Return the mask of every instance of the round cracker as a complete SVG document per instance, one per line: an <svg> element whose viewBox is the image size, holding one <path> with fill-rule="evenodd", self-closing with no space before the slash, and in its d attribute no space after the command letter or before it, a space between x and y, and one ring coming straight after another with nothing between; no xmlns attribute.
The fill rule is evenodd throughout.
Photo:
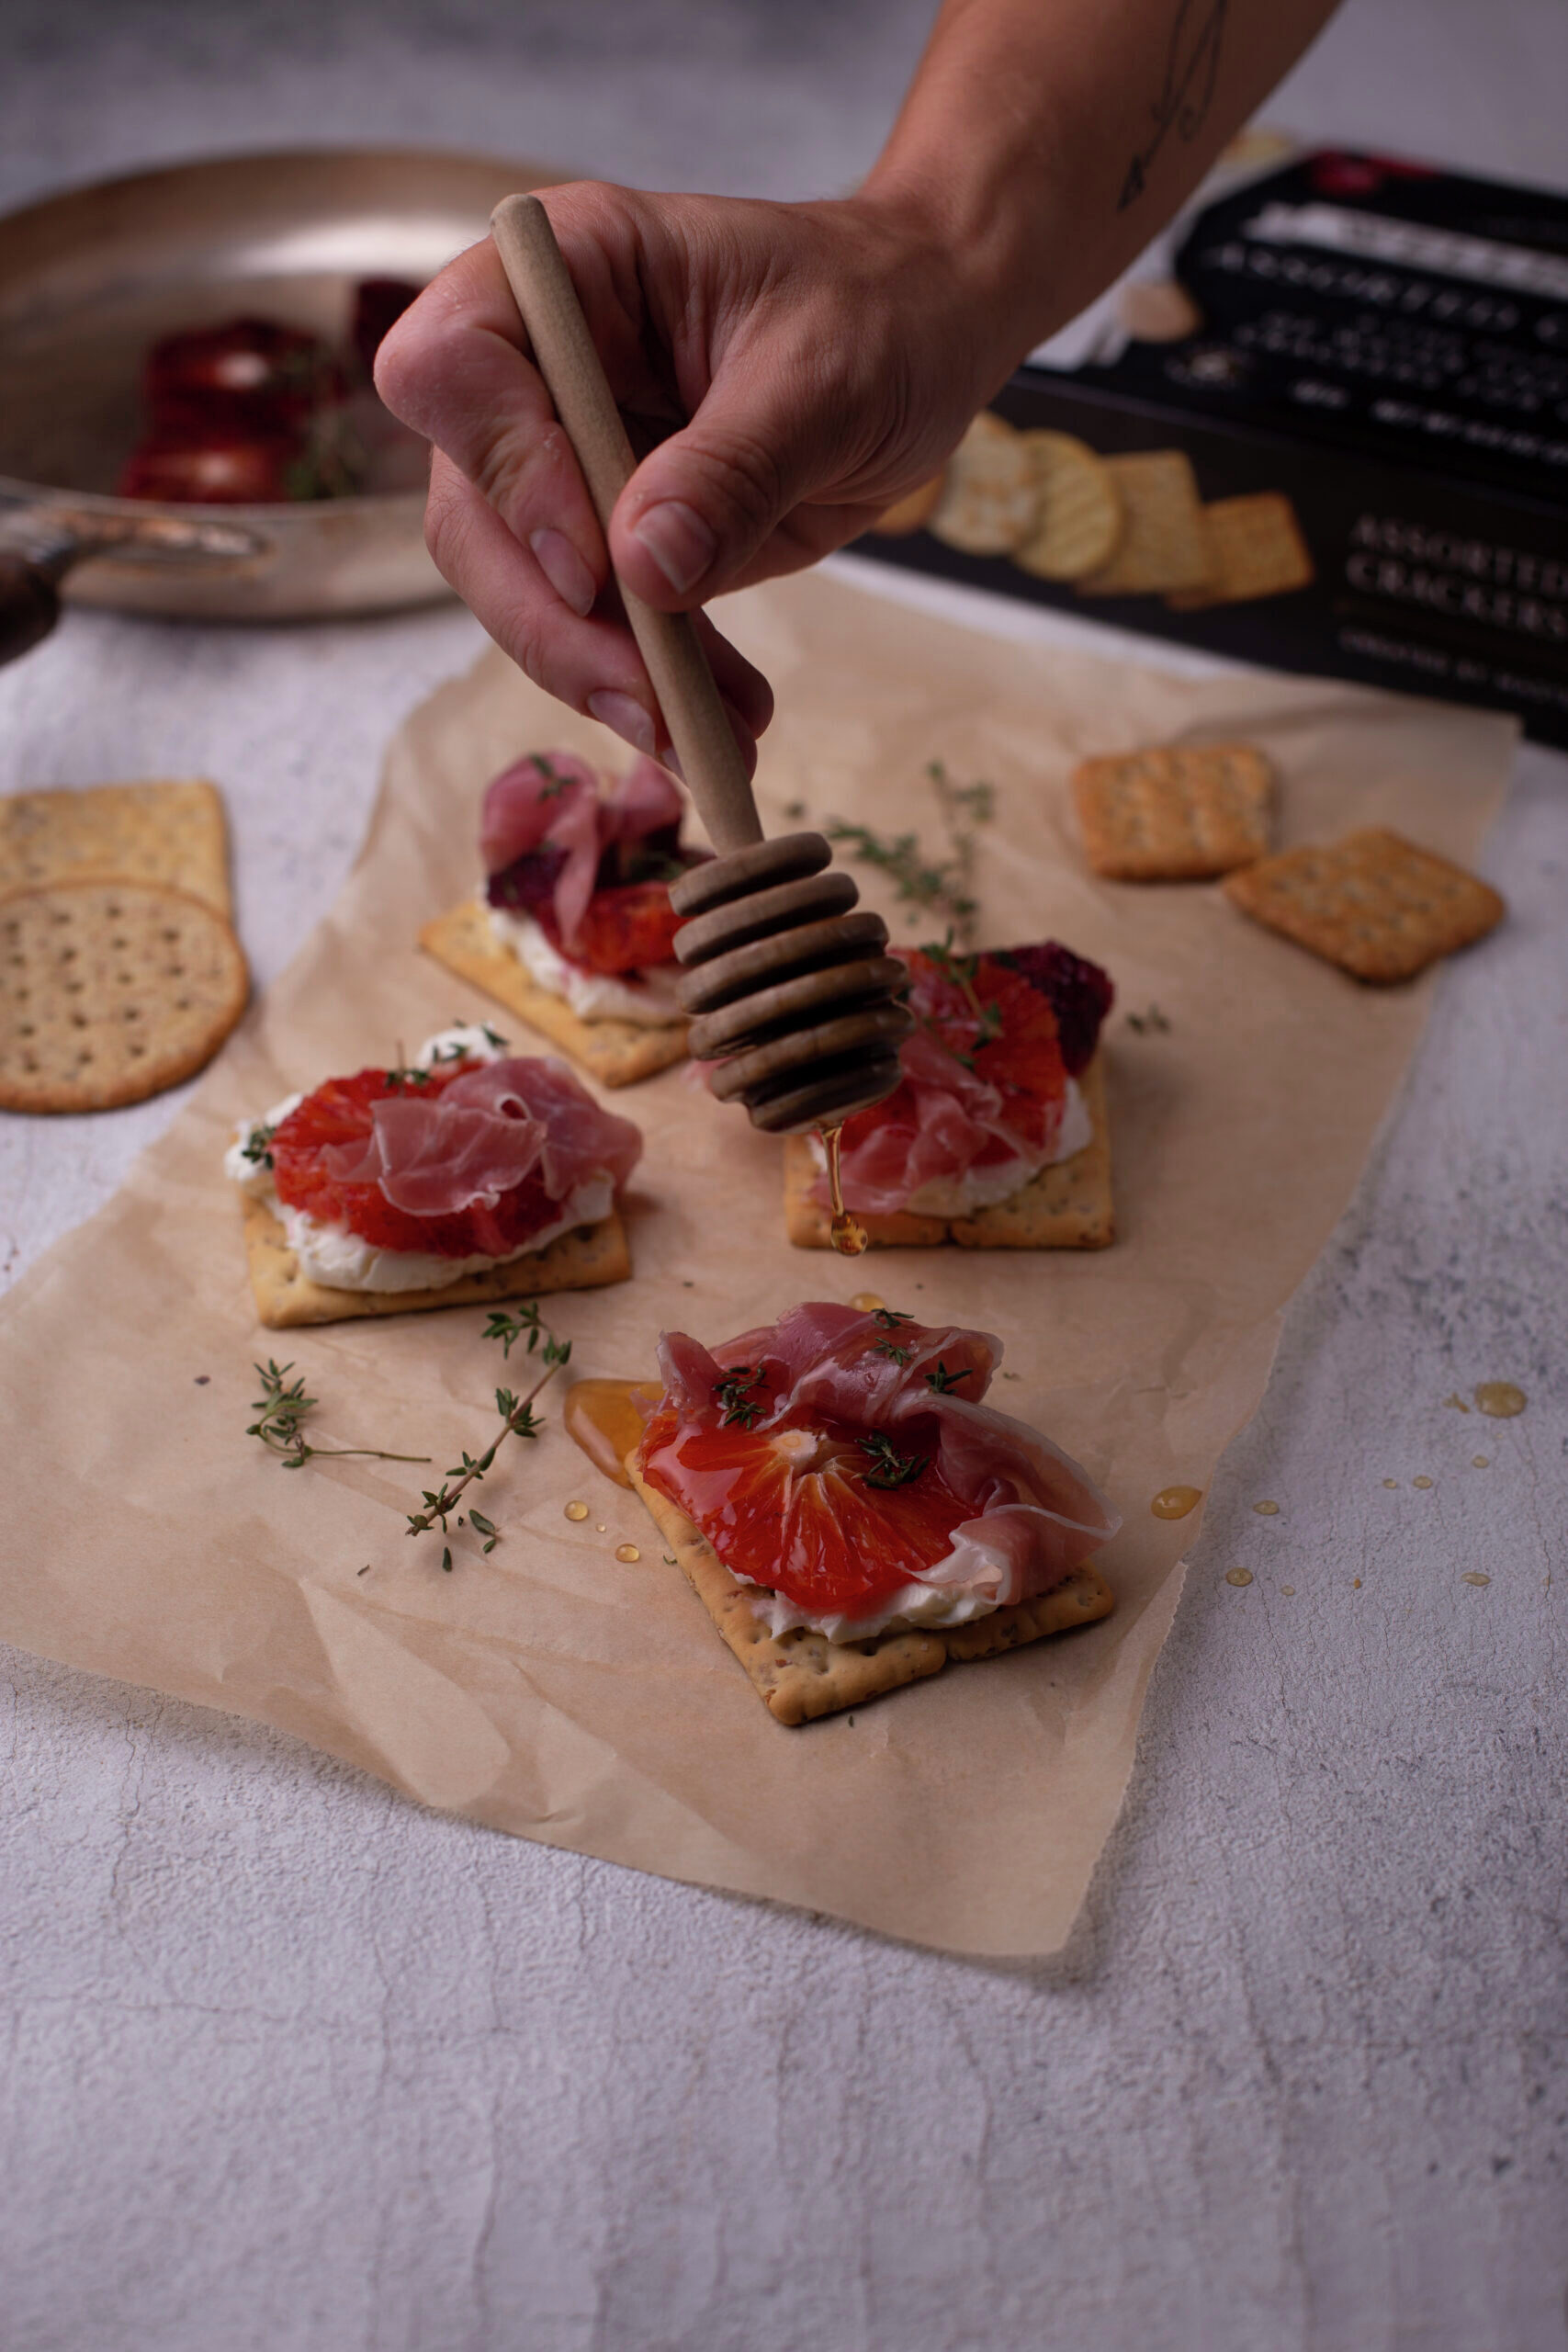
<svg viewBox="0 0 1568 2352"><path fill-rule="evenodd" d="M945 470L905 494L886 508L870 527L874 534L879 536L904 536L911 534L924 526L942 498L946 483Z"/></svg>
<svg viewBox="0 0 1568 2352"><path fill-rule="evenodd" d="M1016 552L1014 561L1034 577L1072 582L1094 571L1110 560L1122 531L1123 509L1114 478L1095 452L1077 436L1040 427L1021 435L1032 462L1036 486L1036 525L1032 536Z"/></svg>
<svg viewBox="0 0 1568 2352"><path fill-rule="evenodd" d="M79 880L15 892L0 898L0 1108L38 1114L112 1108L142 1100L191 1076L207 1062L239 1020L248 996L248 976L242 950L230 924L209 905L183 892L124 880Z"/></svg>
<svg viewBox="0 0 1568 2352"><path fill-rule="evenodd" d="M1033 534L1036 510L1035 471L1025 437L995 413L984 411L974 419L948 465L942 498L930 517L929 529L942 543L971 555L1010 554Z"/></svg>

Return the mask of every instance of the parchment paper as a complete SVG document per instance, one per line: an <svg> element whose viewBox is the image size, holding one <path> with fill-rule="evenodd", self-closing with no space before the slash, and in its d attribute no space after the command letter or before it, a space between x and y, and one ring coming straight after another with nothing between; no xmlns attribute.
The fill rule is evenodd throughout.
<svg viewBox="0 0 1568 2352"><path fill-rule="evenodd" d="M560 1429L558 1383L538 1442L511 1442L481 1495L504 1540L487 1560L465 1529L443 1574L440 1535L409 1540L403 1518L434 1474L383 1462L319 1460L288 1474L248 1437L255 1356L291 1356L320 1400L320 1440L433 1454L437 1471L490 1435L501 1360L474 1309L267 1335L255 1326L221 1154L236 1116L491 1006L416 953L416 925L472 886L477 799L487 777L523 750L565 742L615 766L623 750L546 698L495 653L429 700L395 739L364 856L333 912L113 1202L18 1282L0 1309L6 1389L0 1424L12 1495L0 1636L40 1654L278 1724L426 1802L515 1833L671 1876L818 1908L918 1942L987 1955L1044 1953L1063 1943L1125 1785L1144 1694L1200 1521L1153 1518L1151 1497L1178 1481L1201 1487L1263 1390L1284 1306L1345 1204L1422 1023L1430 985L1371 992L1244 920L1212 886L1122 887L1091 877L1076 846L1066 782L1077 757L1151 741L1254 740L1278 763L1286 842L1378 821L1468 861L1500 798L1516 734L1512 720L1292 678L1198 684L996 641L811 577L733 599L721 618L779 690L759 786L768 829L835 815L940 842L926 763L998 787L976 866L985 944L1057 936L1108 966L1120 990L1108 1044L1120 1239L1104 1253L883 1252L854 1261L792 1250L782 1238L779 1150L677 1070L610 1099L648 1137L629 1205L634 1281L547 1303L581 1375L647 1374L661 1325L719 1340L802 1298L877 1291L892 1306L999 1333L1009 1373L993 1397L1081 1457L1126 1517L1102 1564L1120 1600L1113 1619L795 1731L768 1717L634 1500L593 1472ZM899 939L928 933L864 876ZM1156 1003L1171 1025L1137 1035L1124 1017Z"/></svg>

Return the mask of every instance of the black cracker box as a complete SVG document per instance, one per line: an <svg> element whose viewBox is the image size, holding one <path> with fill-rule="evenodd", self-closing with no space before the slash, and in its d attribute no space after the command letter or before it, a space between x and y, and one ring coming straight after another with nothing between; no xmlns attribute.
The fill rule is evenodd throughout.
<svg viewBox="0 0 1568 2352"><path fill-rule="evenodd" d="M1539 740L1568 746L1568 199L1369 156L1316 153L1199 212L1175 257L1175 270L1201 322L1178 341L1128 340L1109 358L1066 370L1026 365L992 404L1005 426L1071 435L1111 464L1098 468L1057 443L1022 443L983 419L949 467L942 499L925 526L858 541L857 552L1258 663L1511 709ZM1007 492L1020 459L1066 464L1032 514ZM1122 535L1109 556L1092 524L1111 478Z"/></svg>

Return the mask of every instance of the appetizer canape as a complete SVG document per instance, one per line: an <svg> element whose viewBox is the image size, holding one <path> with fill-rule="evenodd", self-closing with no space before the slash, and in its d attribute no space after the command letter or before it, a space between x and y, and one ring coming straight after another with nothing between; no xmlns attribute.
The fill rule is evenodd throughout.
<svg viewBox="0 0 1568 2352"><path fill-rule="evenodd" d="M628 1083L684 1058L687 1024L675 997L672 942L680 922L670 903L669 884L707 854L680 846L682 797L666 772L646 757L603 789L592 767L571 752L553 752L523 758L493 779L484 795L479 838L485 876L476 899L425 925L420 943L434 956L549 1037L608 1088Z"/></svg>
<svg viewBox="0 0 1568 2352"><path fill-rule="evenodd" d="M243 1122L225 1159L225 1174L242 1189L250 1274L261 1321L275 1329L619 1282L631 1269L616 1198L641 1154L641 1132L630 1122L604 1111L559 1061L513 1057L492 1029L459 1024L428 1040L409 1067L366 1069L287 1098L260 1118Z"/></svg>
<svg viewBox="0 0 1568 2352"><path fill-rule="evenodd" d="M1115 1603L1089 1557L1115 1533L1120 1521L1085 1472L1045 1438L983 1403L1002 1344L986 1332L922 1326L898 1311L812 1302L711 1351L683 1333L665 1334L659 1348L663 1389L625 1466L674 1555L776 1719L794 1725L938 1671L951 1659L982 1658L1109 1614Z"/></svg>
<svg viewBox="0 0 1568 2352"><path fill-rule="evenodd" d="M946 945L892 949L908 965L916 1025L900 1048L901 1083L886 1102L844 1122L840 1163L844 1203L874 1244L917 1246L949 1241L979 1248L1100 1248L1113 1239L1109 1136L1098 1039L1115 992L1100 967L1052 942L964 956ZM790 1241L801 1247L829 1247L831 1216L822 1146L816 1137L791 1136L784 1156L786 1223Z"/></svg>

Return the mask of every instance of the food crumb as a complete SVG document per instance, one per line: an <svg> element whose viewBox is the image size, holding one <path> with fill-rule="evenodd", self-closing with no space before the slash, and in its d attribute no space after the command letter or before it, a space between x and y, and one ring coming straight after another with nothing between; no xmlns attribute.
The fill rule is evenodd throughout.
<svg viewBox="0 0 1568 2352"><path fill-rule="evenodd" d="M1463 1574L1461 1580L1472 1587L1486 1587L1492 1580L1487 1573L1479 1571L1470 1571Z"/></svg>
<svg viewBox="0 0 1568 2352"><path fill-rule="evenodd" d="M1227 1571L1224 1579L1230 1586L1241 1588L1250 1585L1255 1581L1253 1572L1244 1566L1236 1566Z"/></svg>
<svg viewBox="0 0 1568 2352"><path fill-rule="evenodd" d="M1416 1488L1424 1490L1431 1488L1434 1483L1430 1476L1422 1475L1415 1477L1412 1483Z"/></svg>
<svg viewBox="0 0 1568 2352"><path fill-rule="evenodd" d="M210 1384L210 1375L195 1375L194 1385L204 1385Z"/></svg>
<svg viewBox="0 0 1568 2352"><path fill-rule="evenodd" d="M1269 1499L1258 1500L1252 1507L1256 1514L1267 1516L1279 1515L1280 1506L1277 1501Z"/></svg>

